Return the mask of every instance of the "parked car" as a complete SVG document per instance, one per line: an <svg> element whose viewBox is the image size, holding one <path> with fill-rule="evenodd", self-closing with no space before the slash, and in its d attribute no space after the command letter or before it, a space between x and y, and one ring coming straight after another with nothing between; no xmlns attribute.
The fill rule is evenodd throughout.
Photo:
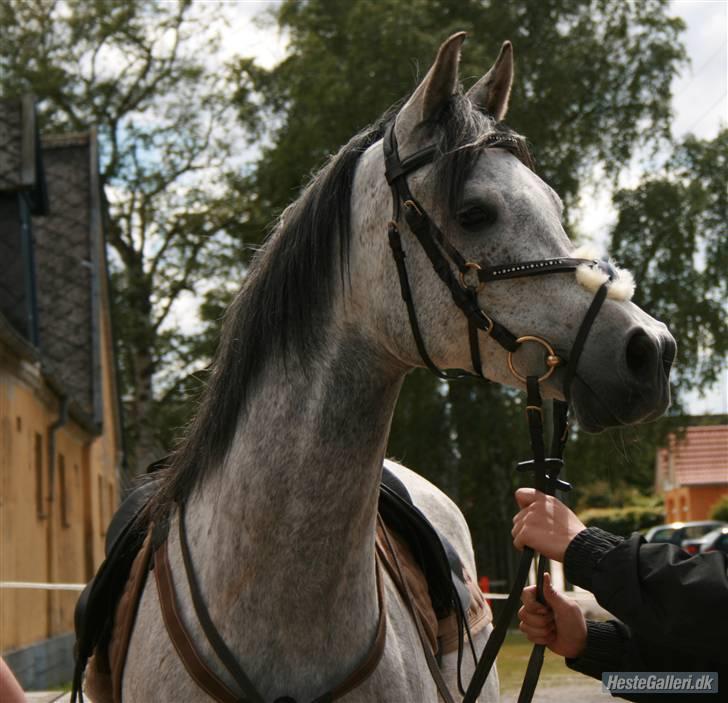
<svg viewBox="0 0 728 703"><path fill-rule="evenodd" d="M710 532L698 539L687 540L683 542L682 548L691 554L703 553L713 551L722 551L728 555L728 524Z"/></svg>
<svg viewBox="0 0 728 703"><path fill-rule="evenodd" d="M647 542L664 543L671 543L682 547L687 540L693 541L701 539L708 533L721 527L728 527L728 523L712 520L714 521L675 522L670 524L660 525L652 528L646 533L645 538ZM697 548L696 550L691 553L697 553Z"/></svg>

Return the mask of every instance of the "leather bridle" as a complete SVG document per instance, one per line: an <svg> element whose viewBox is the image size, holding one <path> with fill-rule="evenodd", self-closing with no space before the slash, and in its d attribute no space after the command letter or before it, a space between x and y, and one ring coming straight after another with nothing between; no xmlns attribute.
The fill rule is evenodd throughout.
<svg viewBox="0 0 728 703"><path fill-rule="evenodd" d="M407 183L407 175L436 159L436 147L428 147L403 160L399 158L393 124L384 133L385 173L393 195L393 215L388 227L388 235L417 348L426 366L440 378L449 379L473 376L484 378L479 348L479 331L489 335L508 352L508 365L515 377L527 384L527 412L533 459L519 464L519 471L535 471L535 487L551 495L556 489L567 490L571 487L558 479L568 430L567 417L568 401L556 401L554 405L554 426L550 456L545 457L540 384L552 375L556 367L564 362L547 340L531 335L517 337L480 307L478 293L485 284L502 279L569 272L584 264L601 267L611 279L613 272L608 262L562 257L495 266L486 266L465 259L429 217L412 194ZM221 703L262 702L263 698L243 670L213 624L196 578L187 541L183 504L179 504L177 517L183 566L195 614L210 647L235 684L233 691L208 665L182 620L167 553L168 519L152 528L155 579L164 622L177 653L192 678L209 697ZM402 206L408 226L425 252L438 276L449 289L454 302L467 318L474 373L462 370L449 373L438 368L429 355L419 326L407 272L398 223ZM534 554L532 549L524 548L515 584L489 638L467 690L463 692L463 703L474 703L489 673L518 604ZM377 580L379 617L375 639L363 661L339 685L315 699L314 703L332 703L360 685L375 670L385 648L386 610L379 558L377 553ZM563 380L564 396L568 399L569 387L587 336L607 293L608 281L598 289L576 336ZM546 371L539 376L521 374L515 367L513 355L524 343L537 343L546 350ZM534 646L518 703L530 702L542 664L544 647ZM454 702L426 641L414 607L408 602L423 644L428 666L443 700ZM543 602L543 577L547 561L541 556L538 566L538 597ZM396 551L392 550L401 585L407 595L408 587L397 563ZM506 146L507 137L499 135L485 146ZM296 703L291 697L282 696L275 703ZM458 670L462 659L462 638L458 655ZM382 523L385 541L390 540Z"/></svg>
<svg viewBox="0 0 728 703"><path fill-rule="evenodd" d="M479 346L479 331L491 337L508 353L508 367L515 378L526 384L527 396L526 410L533 459L518 464L518 471L534 471L535 488L549 495L554 495L556 490L568 491L572 486L557 478L563 464L563 451L568 435L568 408L571 386L588 334L607 295L609 282L616 276L609 261L561 257L491 266L468 260L455 248L418 202L408 186L407 176L435 160L438 151L435 146L427 147L403 159L399 158L394 121L386 129L383 139L386 178L392 192L393 214L388 226L388 239L398 272L402 297L406 305L411 328L418 352L427 368L440 378L449 379L476 376L485 380ZM486 284L504 279L573 272L581 265L597 267L607 274L607 279L598 289L578 330L567 361L560 357L548 341L536 335L516 336L481 308L477 295ZM402 210L408 227L425 253L438 276L448 289L454 302L466 317L473 372L462 370L444 371L437 366L429 355L419 324L408 276L399 223ZM527 547L523 551L514 585L491 633L463 699L463 703L475 703L495 660L520 601L534 555L533 550ZM546 456L543 432L543 405L539 385L550 377L557 367L565 363L566 368L562 382L564 401L554 401L552 438L549 456ZM525 343L539 343L546 352L544 372L538 375L523 374L516 369L512 355ZM540 673L545 649L543 645L534 645L518 700L522 703L531 701ZM491 138L484 141L483 148L513 148L515 138L495 131ZM543 581L548 560L540 555L537 570L537 599L544 604Z"/></svg>

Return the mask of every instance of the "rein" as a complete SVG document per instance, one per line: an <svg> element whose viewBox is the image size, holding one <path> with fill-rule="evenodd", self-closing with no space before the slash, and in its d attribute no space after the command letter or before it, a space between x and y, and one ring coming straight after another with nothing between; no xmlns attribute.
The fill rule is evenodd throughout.
<svg viewBox="0 0 728 703"><path fill-rule="evenodd" d="M614 272L608 261L562 257L491 266L468 260L451 244L413 196L407 182L407 175L434 161L437 149L432 145L402 160L399 156L393 122L386 129L383 140L386 179L392 191L393 213L388 226L388 238L397 269L402 297L406 305L411 328L418 351L427 368L440 378L449 380L472 376L485 380L479 346L479 332L484 332L508 352L508 366L515 378L526 384L527 396L526 411L533 459L519 463L518 471L533 471L535 489L552 496L556 490L568 491L572 486L557 478L563 464L563 452L568 436L568 412L571 384L588 335L606 297ZM598 268L607 274L607 280L598 288L576 335L565 370L562 386L565 401L553 401L553 430L549 456L545 450L543 420L543 404L540 387L564 361L546 339L532 335L516 336L480 307L478 296L485 284L499 280L571 272L584 264ZM466 370L442 371L429 356L420 328L409 281L399 226L402 209L408 227L424 251L438 276L450 291L453 301L467 318L471 358L474 373ZM491 633L463 699L463 703L475 703L505 638L508 627L518 607L535 552L527 546L523 551L513 587ZM524 343L535 343L544 347L546 369L541 375L523 374L516 369L513 355ZM543 661L545 646L534 645L517 703L530 703L535 690ZM537 570L537 599L544 605L543 582L549 560L539 555ZM492 147L503 145L504 140L500 138L485 144Z"/></svg>

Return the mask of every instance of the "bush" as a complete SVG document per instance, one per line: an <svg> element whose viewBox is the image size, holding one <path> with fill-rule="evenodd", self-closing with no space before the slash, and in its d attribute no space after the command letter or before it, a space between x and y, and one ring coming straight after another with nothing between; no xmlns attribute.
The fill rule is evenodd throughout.
<svg viewBox="0 0 728 703"><path fill-rule="evenodd" d="M621 508L593 508L585 511L578 516L587 527L597 527L620 536L627 537L633 532L643 530L664 523L665 517L663 507L635 506Z"/></svg>
<svg viewBox="0 0 728 703"><path fill-rule="evenodd" d="M710 511L710 518L716 520L728 522L728 494L720 498L712 507Z"/></svg>

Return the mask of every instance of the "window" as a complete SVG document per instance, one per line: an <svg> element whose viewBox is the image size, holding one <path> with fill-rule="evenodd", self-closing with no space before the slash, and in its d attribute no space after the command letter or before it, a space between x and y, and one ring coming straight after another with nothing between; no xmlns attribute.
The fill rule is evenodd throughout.
<svg viewBox="0 0 728 703"><path fill-rule="evenodd" d="M47 515L45 508L44 484L43 475L43 438L41 434L35 432L34 439L34 464L36 480L36 503L37 519L44 519Z"/></svg>
<svg viewBox="0 0 728 703"><path fill-rule="evenodd" d="M110 480L107 484L108 494L108 512L107 514L110 522L115 511L114 508L114 489L113 484Z"/></svg>
<svg viewBox="0 0 728 703"><path fill-rule="evenodd" d="M103 477L100 475L97 476L97 488L99 527L99 532L102 537L106 534L106 525L104 505L105 502L104 497L104 492Z"/></svg>
<svg viewBox="0 0 728 703"><path fill-rule="evenodd" d="M69 493L67 482L66 468L65 463L65 458L63 454L58 454L59 486L60 509L61 515L61 525L66 528L70 526L70 516Z"/></svg>

